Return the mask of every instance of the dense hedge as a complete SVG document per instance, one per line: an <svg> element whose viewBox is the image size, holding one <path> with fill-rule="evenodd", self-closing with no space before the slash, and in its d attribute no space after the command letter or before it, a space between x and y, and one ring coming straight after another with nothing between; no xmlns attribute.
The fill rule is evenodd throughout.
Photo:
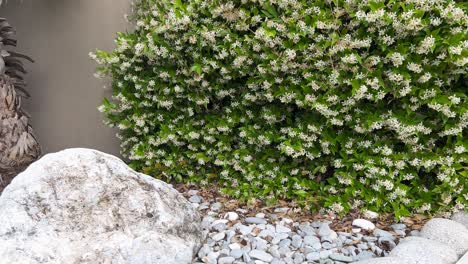
<svg viewBox="0 0 468 264"><path fill-rule="evenodd" d="M92 55L100 65L99 74L113 77L113 100L105 100L101 110L106 113L109 125L119 127L123 152L135 167L158 177L203 183L218 181L227 193L236 197L274 200L278 198L293 198L311 205L323 205L338 213L353 209L395 212L398 217L413 212L445 213L465 208L468 199L467 132L468 9L466 4L445 0L368 1L354 0L243 0L227 1L205 0L140 0L135 5L135 32L119 34L116 48L111 54L100 51Z"/></svg>

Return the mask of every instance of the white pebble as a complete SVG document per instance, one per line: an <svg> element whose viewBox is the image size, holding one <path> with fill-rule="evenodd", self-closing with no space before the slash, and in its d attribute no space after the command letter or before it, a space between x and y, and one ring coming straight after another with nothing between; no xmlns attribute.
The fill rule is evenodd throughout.
<svg viewBox="0 0 468 264"><path fill-rule="evenodd" d="M363 229L366 230L373 230L375 229L375 225L371 222L367 220L363 219L355 219L352 223L352 225Z"/></svg>
<svg viewBox="0 0 468 264"><path fill-rule="evenodd" d="M263 213L259 213L255 215L257 216L255 217L260 218L265 218L265 214Z"/></svg>
<svg viewBox="0 0 468 264"><path fill-rule="evenodd" d="M364 217L370 219L375 219L379 217L379 214L375 212L368 210L367 209L364 213Z"/></svg>
<svg viewBox="0 0 468 264"><path fill-rule="evenodd" d="M211 238L215 241L219 241L223 239L224 239L225 235L225 233L223 232L219 233L218 233L212 236Z"/></svg>
<svg viewBox="0 0 468 264"><path fill-rule="evenodd" d="M224 218L229 220L230 221L234 221L238 219L239 217L239 215L237 213L233 212L229 212L225 214L224 217Z"/></svg>

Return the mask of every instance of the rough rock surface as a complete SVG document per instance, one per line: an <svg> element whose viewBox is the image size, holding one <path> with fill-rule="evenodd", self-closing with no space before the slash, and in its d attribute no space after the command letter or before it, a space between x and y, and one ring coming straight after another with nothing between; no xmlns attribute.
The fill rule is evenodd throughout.
<svg viewBox="0 0 468 264"><path fill-rule="evenodd" d="M439 218L434 218L427 222L421 231L421 237L433 240L446 244L457 252L458 256L461 257L464 253L468 251L468 229L460 223L451 220Z"/></svg>
<svg viewBox="0 0 468 264"><path fill-rule="evenodd" d="M5 190L0 198L0 263L56 264L79 263L146 264L177 264L190 263L202 242L202 235L199 216L191 204L170 185L134 171L118 158L94 150L84 149L71 149L47 155L33 164L25 171L17 176Z"/></svg>
<svg viewBox="0 0 468 264"><path fill-rule="evenodd" d="M451 248L447 245L441 243L437 241L427 239L419 237L409 237L400 241L400 244L396 247L390 252L389 256L411 259L415 264L424 264L428 263L435 264L450 264L455 263L458 259L457 253Z"/></svg>
<svg viewBox="0 0 468 264"><path fill-rule="evenodd" d="M413 261L408 259L396 257L382 257L384 258L379 258L363 260L363 261L356 262L353 264L415 264Z"/></svg>
<svg viewBox="0 0 468 264"><path fill-rule="evenodd" d="M468 213L463 212L459 212L455 214L454 214L451 219L454 221L455 221L462 224L463 225L468 229Z"/></svg>

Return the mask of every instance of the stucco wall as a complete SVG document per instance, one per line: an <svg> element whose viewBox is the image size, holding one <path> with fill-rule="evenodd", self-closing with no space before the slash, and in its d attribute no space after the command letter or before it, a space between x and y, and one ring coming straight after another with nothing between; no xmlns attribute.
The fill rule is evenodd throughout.
<svg viewBox="0 0 468 264"><path fill-rule="evenodd" d="M23 103L31 116L31 123L42 146L45 153L52 152L71 147L86 147L98 149L109 153L118 154L119 150L118 141L113 130L106 127L102 122L102 116L96 109L104 96L111 92L103 89L104 82L93 77L95 66L94 62L88 57L88 53L96 49L112 50L114 43L115 32L124 31L127 26L123 15L130 11L130 0L8 0L0 9L0 16L7 18L12 25L17 28L18 44L17 50L31 56L37 62L25 65L29 72L27 76L28 88L32 97Z"/></svg>

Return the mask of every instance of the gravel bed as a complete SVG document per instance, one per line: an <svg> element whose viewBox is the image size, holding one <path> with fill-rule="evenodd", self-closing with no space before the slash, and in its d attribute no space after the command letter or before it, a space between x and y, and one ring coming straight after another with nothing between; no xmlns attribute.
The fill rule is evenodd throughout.
<svg viewBox="0 0 468 264"><path fill-rule="evenodd" d="M205 201L196 190L190 190L184 194L189 200L200 212L203 217L202 225L207 238L194 260L196 264L206 263L213 264L262 264L266 263L281 264L295 264L312 263L331 264L350 263L371 258L387 256L390 251L395 248L401 238L406 236L417 235L419 231L410 229L404 224L400 223L391 225L387 231L375 227L373 223L365 219L355 219L352 224L351 232L336 232L330 228L332 221L296 222L284 216L284 212L290 208L275 208L273 213L251 212L243 208L239 208L226 212L223 208L223 204L212 199Z"/></svg>

